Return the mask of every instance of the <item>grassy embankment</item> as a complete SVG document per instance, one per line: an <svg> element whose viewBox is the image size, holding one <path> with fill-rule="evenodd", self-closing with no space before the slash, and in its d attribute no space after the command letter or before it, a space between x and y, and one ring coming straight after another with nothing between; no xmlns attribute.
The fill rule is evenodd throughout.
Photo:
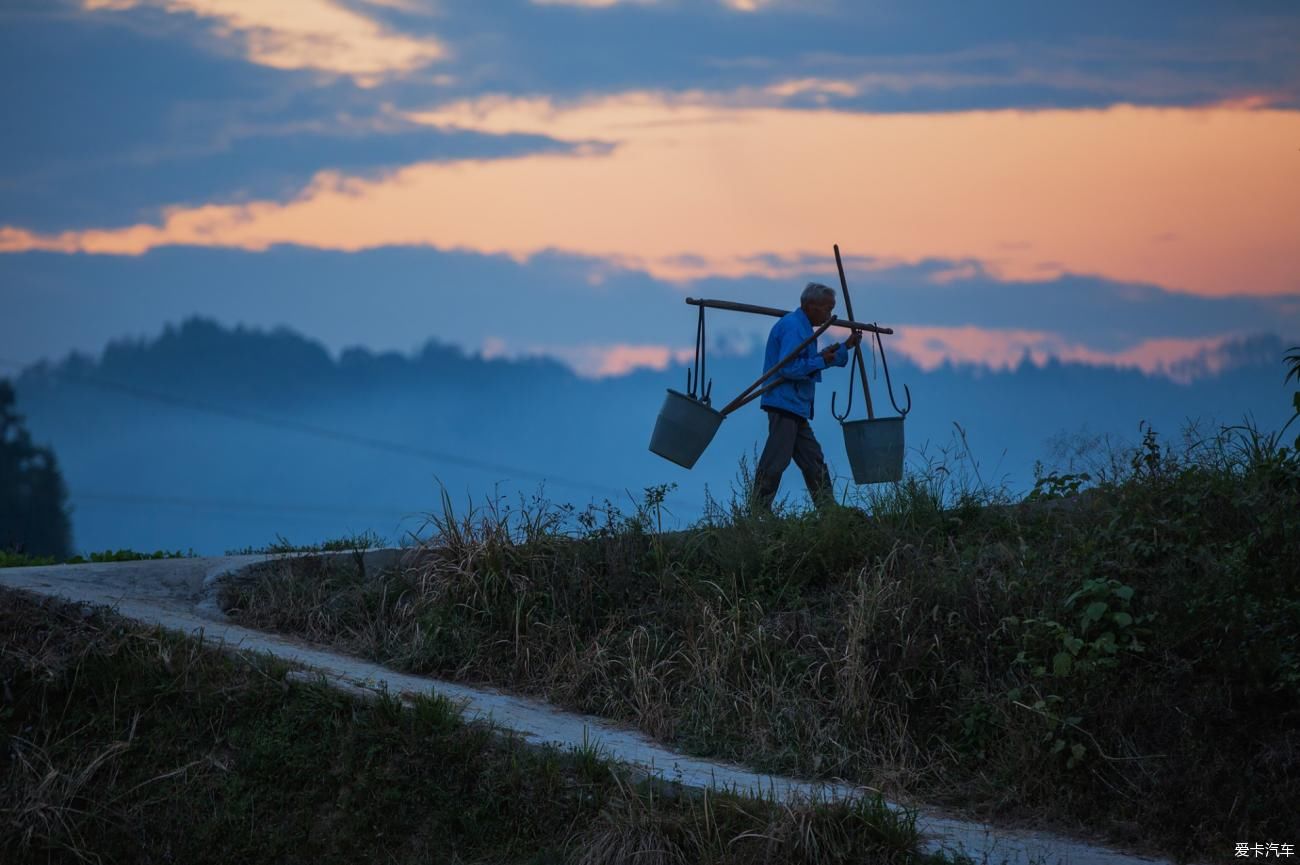
<svg viewBox="0 0 1300 865"><path fill-rule="evenodd" d="M1098 833L1114 843L1181 856L1230 859L1235 841L1266 842L1300 838L1300 463L1294 451L1250 431L1230 430L1172 452L1149 433L1141 447L1084 473L1045 475L1024 504L979 488L956 489L943 469L875 495L868 520L859 509L754 520L733 503L682 534L658 531L662 489L630 516L606 507L577 515L539 502L513 509L493 505L457 515L446 502L430 541L408 570L366 575L342 560L301 559L227 592L223 605L245 625L290 632L404 669L538 693L563 706L626 721L693 753L736 759L754 767L816 777L841 776L902 797L969 808L979 815Z"/></svg>
<svg viewBox="0 0 1300 865"><path fill-rule="evenodd" d="M441 698L364 700L295 677L288 666L264 656L231 657L201 642L128 622L106 612L0 590L0 733L0 860L9 863L353 863L706 863L795 862L942 863L916 855L916 835L911 820L878 802L791 807L725 795L686 795L637 782L590 745L567 751L533 748L480 723L464 723L456 706Z"/></svg>

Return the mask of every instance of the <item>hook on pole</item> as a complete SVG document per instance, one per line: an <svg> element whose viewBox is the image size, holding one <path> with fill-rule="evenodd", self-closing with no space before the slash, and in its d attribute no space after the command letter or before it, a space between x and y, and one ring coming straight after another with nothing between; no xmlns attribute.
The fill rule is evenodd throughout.
<svg viewBox="0 0 1300 865"><path fill-rule="evenodd" d="M892 383L882 342L878 332L875 337L883 370L885 375L888 394L893 407L898 414L905 417L912 407L912 400L910 396L910 389L904 384L906 408L899 408L892 390Z"/></svg>
<svg viewBox="0 0 1300 865"><path fill-rule="evenodd" d="M709 405L711 400L711 392L712 380L705 380L706 348L705 308L700 305L698 318L696 339L694 373L688 366L687 375L687 395L693 399L697 399L705 405Z"/></svg>
<svg viewBox="0 0 1300 865"><path fill-rule="evenodd" d="M838 421L843 422L851 412L854 392L854 382L857 371L857 359L855 356L855 362L850 364L850 378L848 384L848 397L846 406L842 414L836 410L836 402L837 392L832 392L831 405L832 416ZM854 350L856 355L860 356L861 347L859 344Z"/></svg>

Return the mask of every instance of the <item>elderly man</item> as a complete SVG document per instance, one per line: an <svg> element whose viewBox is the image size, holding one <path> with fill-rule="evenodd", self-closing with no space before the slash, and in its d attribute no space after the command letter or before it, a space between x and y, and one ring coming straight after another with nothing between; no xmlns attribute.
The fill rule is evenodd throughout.
<svg viewBox="0 0 1300 865"><path fill-rule="evenodd" d="M780 484L781 477L792 458L800 470L814 502L819 507L833 499L833 489L821 447L814 436L809 421L813 417L815 383L821 380L821 370L833 365L843 367L848 363L848 351L860 343L861 333L855 331L846 343L832 345L820 350L812 343L776 373L781 383L762 396L761 406L768 414L768 437L755 471L755 501L762 510L769 510ZM813 334L813 329L830 319L836 300L836 291L825 285L810 281L802 291L800 308L785 315L772 327L766 346L764 369L769 369Z"/></svg>

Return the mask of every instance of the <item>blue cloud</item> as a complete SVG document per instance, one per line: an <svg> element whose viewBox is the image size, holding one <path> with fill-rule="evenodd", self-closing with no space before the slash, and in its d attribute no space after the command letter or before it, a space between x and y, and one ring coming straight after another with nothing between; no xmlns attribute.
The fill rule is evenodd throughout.
<svg viewBox="0 0 1300 865"><path fill-rule="evenodd" d="M160 206L292 198L317 171L330 168L364 176L422 160L490 157L569 148L541 136L493 136L426 129L402 122L380 102L345 78L321 85L313 76L252 66L240 60L196 51L182 40L161 39L146 29L120 22L30 14L0 26L0 78L9 82L6 133L0 137L0 222L43 232L158 221Z"/></svg>
<svg viewBox="0 0 1300 865"><path fill-rule="evenodd" d="M491 338L512 349L622 343L690 346L694 341L695 309L684 304L683 296L725 298L790 309L807 278L838 284L832 257L806 263L806 275L788 279L708 279L682 290L637 271L611 270L606 263L557 254L542 255L523 265L507 258L418 248L383 248L354 254L279 246L262 253L172 247L135 258L37 253L0 256L0 338L6 359L27 362L77 349L95 349L120 336L151 332L196 313L231 325L292 326L337 351L355 345L406 352L434 338L476 352ZM982 274L935 285L933 275L952 268L952 261L886 269L864 269L849 260L848 275L859 317L887 324L1024 329L1059 333L1070 341L1104 351L1118 351L1152 338L1212 337L1230 333L1268 332L1288 338L1300 335L1300 296L1207 298L1077 276L1032 283L1004 283ZM771 321L762 317L720 312L710 314L710 332L717 340L744 346L764 337Z"/></svg>
<svg viewBox="0 0 1300 865"><path fill-rule="evenodd" d="M851 2L791 5L756 14L735 14L715 2L624 4L605 9L521 4L505 15L493 4L465 4L432 22L457 50L457 71L470 89L567 95L635 88L727 90L763 86L793 77L857 78L884 75L896 79L892 84L868 86L858 96L829 99L836 106L885 111L920 111L1044 106L1075 107L1131 102L1142 104L1195 104L1245 92L1267 91L1300 105L1300 75L1290 60L1300 25L1293 3L1267 2L1226 6L1208 1L1132 3L1110 0L1097 4L1048 4L1018 0L989 4L936 0L926 3L864 4Z"/></svg>

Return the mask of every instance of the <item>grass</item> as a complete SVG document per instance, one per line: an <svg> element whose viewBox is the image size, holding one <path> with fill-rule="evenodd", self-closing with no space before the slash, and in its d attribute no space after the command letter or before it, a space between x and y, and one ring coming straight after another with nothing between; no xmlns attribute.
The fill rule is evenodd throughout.
<svg viewBox="0 0 1300 865"><path fill-rule="evenodd" d="M276 535L276 540L261 547L249 547L227 550L225 555L282 554L327 552L360 552L383 547L385 542L383 538L372 532L366 531L350 535L345 535L316 544L297 544L280 535Z"/></svg>
<svg viewBox="0 0 1300 865"><path fill-rule="evenodd" d="M99 552L90 552L86 556L76 555L62 559L54 557L35 556L0 550L0 567L17 567L40 566L59 564L82 564L90 562L117 562L195 557L193 549L188 552L157 550L149 554L128 549L118 549Z"/></svg>
<svg viewBox="0 0 1300 865"><path fill-rule="evenodd" d="M196 553L192 549L187 552L158 550L148 553L127 549L94 552L63 558L48 556L35 556L0 549L0 568L54 565L59 564L81 564L93 562L117 562L195 557ZM346 535L315 544L296 544L278 534L275 541L261 547L248 547L225 551L227 555L279 554L334 552L344 551L358 553L384 546L384 539L371 532L363 532L352 535Z"/></svg>
<svg viewBox="0 0 1300 865"><path fill-rule="evenodd" d="M757 768L813 777L845 777L902 798L962 807L979 816L1100 834L1115 844L1181 858L1227 859L1235 842L1300 837L1300 561L1300 459L1276 437L1239 427L1201 436L1190 429L1177 449L1149 431L1135 450L1087 453L1041 476L1032 494L1020 501L984 483L976 467L941 463L827 513L780 512L776 518L750 517L742 491L686 532L662 532L663 487L629 515L608 504L579 513L535 499L512 508L497 501L459 511L446 498L407 568L365 576L343 561L308 557L268 568L259 581L229 588L222 605L245 624L293 633L412 671L512 687L571 708L629 722L692 753L737 760ZM631 832L618 844L677 843ZM641 825L630 811L620 826Z"/></svg>
<svg viewBox="0 0 1300 865"><path fill-rule="evenodd" d="M608 761L593 742L571 752L532 747L488 725L465 722L457 706L439 697L361 699L340 693L265 655L232 656L198 640L130 623L110 613L0 589L0 734L0 860L9 863L448 863L786 863L933 863L949 861L920 855L913 820L870 799L854 803L788 805L724 794L664 795Z"/></svg>

